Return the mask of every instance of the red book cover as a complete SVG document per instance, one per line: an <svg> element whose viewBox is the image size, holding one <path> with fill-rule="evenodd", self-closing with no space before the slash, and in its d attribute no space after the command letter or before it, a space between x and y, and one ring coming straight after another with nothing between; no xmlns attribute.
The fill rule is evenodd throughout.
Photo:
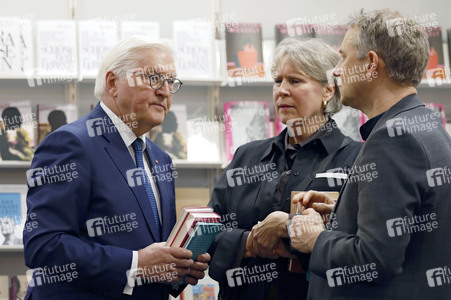
<svg viewBox="0 0 451 300"><path fill-rule="evenodd" d="M227 69L228 77L264 77L265 75L262 45L262 38L261 23L238 23L233 26L227 26L226 35L226 49Z"/></svg>
<svg viewBox="0 0 451 300"><path fill-rule="evenodd" d="M426 71L423 78L428 78L429 80L434 79L446 79L445 70L443 48L443 41L441 33L441 27L426 27L425 30L428 36L429 46L430 44L429 50L430 48L428 67L427 65Z"/></svg>

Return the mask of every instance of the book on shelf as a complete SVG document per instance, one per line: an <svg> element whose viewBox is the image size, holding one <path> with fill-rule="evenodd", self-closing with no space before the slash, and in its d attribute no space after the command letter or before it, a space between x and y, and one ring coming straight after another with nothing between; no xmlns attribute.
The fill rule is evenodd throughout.
<svg viewBox="0 0 451 300"><path fill-rule="evenodd" d="M214 77L213 41L214 35L212 22L193 20L184 20L182 21L173 21L173 30L175 62L177 72L177 76L181 77L202 78L208 79Z"/></svg>
<svg viewBox="0 0 451 300"><path fill-rule="evenodd" d="M32 112L30 101L23 101L19 102L0 102L0 160L7 161L31 161L34 153L35 142L34 129L36 126L36 121Z"/></svg>
<svg viewBox="0 0 451 300"><path fill-rule="evenodd" d="M266 139L271 137L271 133L269 113L269 106L267 102L261 101L233 101L233 102L224 102L224 111L226 128L228 129L226 132L226 159L231 160L237 148L244 144L252 141Z"/></svg>
<svg viewBox="0 0 451 300"><path fill-rule="evenodd" d="M223 133L226 129L224 123L213 121L209 121L202 118L187 120L187 157L188 161L207 162L219 162L221 159L221 142L223 137Z"/></svg>
<svg viewBox="0 0 451 300"><path fill-rule="evenodd" d="M4 275L0 275L0 300L10 300L9 293L9 277Z"/></svg>
<svg viewBox="0 0 451 300"><path fill-rule="evenodd" d="M301 39L312 38L314 37L313 25L303 23L289 22L284 23L275 25L275 35L276 45L278 45L283 39L288 38L293 38L301 40Z"/></svg>
<svg viewBox="0 0 451 300"><path fill-rule="evenodd" d="M260 23L236 23L235 26L226 26L226 32L225 36L226 44L226 61L228 77L265 77L265 72L263 56L262 32Z"/></svg>
<svg viewBox="0 0 451 300"><path fill-rule="evenodd" d="M178 219L167 240L166 245L172 247L183 247L190 234L198 222L209 223L217 223L220 221L220 217L209 207L185 207L182 211Z"/></svg>
<svg viewBox="0 0 451 300"><path fill-rule="evenodd" d="M0 33L1 37L0 50L0 75L9 76L29 75L33 71L34 57L33 50L32 27L31 20L7 17L0 17Z"/></svg>
<svg viewBox="0 0 451 300"><path fill-rule="evenodd" d="M38 77L53 76L57 76L61 77L60 79L68 80L77 76L78 72L78 68L76 38L76 26L75 21L67 20L41 20L36 22L37 25L36 30L37 73Z"/></svg>
<svg viewBox="0 0 451 300"><path fill-rule="evenodd" d="M38 104L37 107L38 136L38 143L39 145L46 136L60 127L66 124L73 122L77 119L77 106L74 104Z"/></svg>
<svg viewBox="0 0 451 300"><path fill-rule="evenodd" d="M341 49L341 44L347 31L347 27L344 25L336 25L331 28L323 27L315 27L315 35L314 33L315 38L319 38L321 39L336 50L337 52Z"/></svg>
<svg viewBox="0 0 451 300"><path fill-rule="evenodd" d="M152 40L156 41L156 42L160 40L160 29L159 22L143 21L122 21L119 23L120 31L120 39L131 36L136 35L140 35L145 36Z"/></svg>
<svg viewBox="0 0 451 300"><path fill-rule="evenodd" d="M446 122L445 109L443 104L439 103L425 103L425 106L433 111L441 121L444 128L446 128Z"/></svg>
<svg viewBox="0 0 451 300"><path fill-rule="evenodd" d="M11 299L16 300L24 300L25 298L28 287L28 283L27 276L25 275L17 275L11 277Z"/></svg>
<svg viewBox="0 0 451 300"><path fill-rule="evenodd" d="M26 201L27 185L5 185L1 184L0 189L0 248L8 248L23 247L23 234L26 218Z"/></svg>
<svg viewBox="0 0 451 300"><path fill-rule="evenodd" d="M113 21L103 21L95 19L93 20L84 20L78 21L79 54L80 72L82 76L97 76L98 70L102 61L106 54L118 41L118 36L117 23Z"/></svg>
<svg viewBox="0 0 451 300"><path fill-rule="evenodd" d="M187 130L186 126L187 118L187 106L180 104L174 104L166 115L162 124L153 128L149 133L150 138L157 146L170 155L172 159L178 159L187 160L187 148L186 144L187 140Z"/></svg>
<svg viewBox="0 0 451 300"><path fill-rule="evenodd" d="M289 271L293 273L304 273L308 270L304 270L299 260L294 258L290 258L288 262L288 271ZM295 204L293 204L293 199L295 195L301 192L302 191L292 191L291 193L291 197L290 214L291 214L295 215L300 214L300 205L299 203ZM333 191L320 191L330 196L333 200L337 200L339 196L339 192Z"/></svg>
<svg viewBox="0 0 451 300"><path fill-rule="evenodd" d="M428 36L429 46L429 59L427 67L423 77L432 80L442 79L442 80L446 79L444 60L443 43L441 32L441 27L426 27L425 31Z"/></svg>
<svg viewBox="0 0 451 300"><path fill-rule="evenodd" d="M181 295L180 299L185 300L213 300L218 299L219 289L219 283L208 276L208 271L206 271L206 275L203 279L199 280L197 285L193 286L189 285L184 289Z"/></svg>

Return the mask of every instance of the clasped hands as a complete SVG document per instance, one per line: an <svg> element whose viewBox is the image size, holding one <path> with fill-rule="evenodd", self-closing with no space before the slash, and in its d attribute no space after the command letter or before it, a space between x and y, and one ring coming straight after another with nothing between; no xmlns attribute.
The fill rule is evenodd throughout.
<svg viewBox="0 0 451 300"><path fill-rule="evenodd" d="M150 245L145 248L138 251L138 267L142 272L143 275L156 281L157 282L178 282L186 275L185 279L186 283L193 285L197 284L199 279L204 278L211 256L207 253L198 255L196 261L193 261L191 251L183 248L171 247L165 246L165 242L161 243L155 243Z"/></svg>
<svg viewBox="0 0 451 300"><path fill-rule="evenodd" d="M254 226L248 236L244 253L244 257L254 257L258 256L266 258L275 259L281 257L293 258L294 257L284 245L281 239L290 237L292 247L303 253L310 253L313 249L319 234L323 231L336 202L327 194L315 191L309 191L299 193L293 197L293 204L298 205L300 214L293 217L291 224L287 232L287 227L289 220L289 214L279 211L272 212L265 219Z"/></svg>

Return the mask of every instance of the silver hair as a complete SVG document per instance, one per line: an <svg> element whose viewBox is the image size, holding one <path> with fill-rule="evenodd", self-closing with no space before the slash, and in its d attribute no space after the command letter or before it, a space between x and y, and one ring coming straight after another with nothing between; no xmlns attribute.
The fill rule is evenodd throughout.
<svg viewBox="0 0 451 300"><path fill-rule="evenodd" d="M385 63L385 70L388 76L403 85L411 85L415 87L420 83L428 63L429 55L429 44L427 36L421 25L412 19L403 15L396 11L385 9L366 12L362 9L359 15L352 17L347 25L351 28L356 27L359 31L352 44L358 48L357 57L361 60L367 56L368 52L372 50L382 57Z"/></svg>
<svg viewBox="0 0 451 300"><path fill-rule="evenodd" d="M111 71L120 78L124 78L127 71L135 69L144 66L139 66L139 63L142 58L142 50L148 50L167 53L172 56L172 50L167 46L160 43L156 43L144 36L130 36L132 37L125 38L118 42L105 56L100 66L96 79L94 93L95 97L100 100L102 95L105 90L106 78L106 74Z"/></svg>
<svg viewBox="0 0 451 300"><path fill-rule="evenodd" d="M333 70L340 59L340 57L336 50L319 39L309 39L297 40L292 38L288 38L280 42L276 48L271 70L273 78L277 77L276 71L277 67L284 58L287 57L295 70L300 73L303 73L325 86L332 82L335 86L335 92L324 110L325 115L337 113L342 107L340 100L340 92L336 80L333 75Z"/></svg>

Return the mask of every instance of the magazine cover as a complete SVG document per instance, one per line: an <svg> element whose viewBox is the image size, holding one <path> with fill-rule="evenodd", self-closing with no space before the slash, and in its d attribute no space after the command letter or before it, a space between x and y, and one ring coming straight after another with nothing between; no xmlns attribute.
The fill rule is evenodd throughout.
<svg viewBox="0 0 451 300"><path fill-rule="evenodd" d="M30 101L22 101L24 102L6 103L0 103L0 158L4 161L31 161L34 153L35 143L34 130L37 126L34 114L32 113Z"/></svg>
<svg viewBox="0 0 451 300"><path fill-rule="evenodd" d="M102 61L106 54L118 41L117 23L113 21L102 21L93 19L95 20L84 20L78 21L79 56L80 71L83 76L97 76L98 70Z"/></svg>
<svg viewBox="0 0 451 300"><path fill-rule="evenodd" d="M27 185L0 185L0 248L23 247L22 237L23 237L24 226L26 215L26 201Z"/></svg>
<svg viewBox="0 0 451 300"><path fill-rule="evenodd" d="M425 106L435 112L441 121L445 129L446 127L446 119L444 105L440 103L425 103Z"/></svg>
<svg viewBox="0 0 451 300"><path fill-rule="evenodd" d="M262 38L261 23L238 23L233 26L227 26L226 35L226 48L227 70L229 77L265 77L262 43Z"/></svg>
<svg viewBox="0 0 451 300"><path fill-rule="evenodd" d="M237 101L235 102L228 102L224 103L224 111L226 128L228 129L226 132L226 159L231 160L237 148L246 143L257 140L261 140L269 138L271 134L269 112L269 106L267 102L261 101Z"/></svg>
<svg viewBox="0 0 451 300"><path fill-rule="evenodd" d="M77 108L75 104L54 104L50 105L44 104L38 104L37 110L38 128L38 144L40 144L45 137L50 133L62 126L77 120Z"/></svg>
<svg viewBox="0 0 451 300"><path fill-rule="evenodd" d="M304 24L298 23L300 24L292 23L287 25L287 23L280 24L275 24L275 32L276 46L284 39L289 37L297 39L314 38L314 33L313 26L309 24Z"/></svg>
<svg viewBox="0 0 451 300"><path fill-rule="evenodd" d="M15 18L0 17L0 33L1 37L0 48L0 75L10 76L27 75L32 72L34 59L33 58L33 52L32 25L30 20Z"/></svg>
<svg viewBox="0 0 451 300"><path fill-rule="evenodd" d="M339 51L341 46L341 44L347 31L347 29L345 25L336 25L332 28L322 27L315 27L315 38L319 38L321 39L336 50Z"/></svg>
<svg viewBox="0 0 451 300"><path fill-rule="evenodd" d="M172 105L162 124L153 128L150 132L150 139L160 147L164 151L170 155L172 159L176 159L187 160L187 128L186 124L187 120L187 109L186 105L177 105Z"/></svg>
<svg viewBox="0 0 451 300"><path fill-rule="evenodd" d="M177 71L179 77L202 78L210 78L214 77L213 56L213 38L212 23L205 21L187 20L185 21L173 21L173 29L175 62Z"/></svg>
<svg viewBox="0 0 451 300"><path fill-rule="evenodd" d="M427 34L430 47L429 57L429 61L423 78L434 79L446 79L445 70L443 49L443 41L441 33L441 27L428 27L424 29Z"/></svg>

